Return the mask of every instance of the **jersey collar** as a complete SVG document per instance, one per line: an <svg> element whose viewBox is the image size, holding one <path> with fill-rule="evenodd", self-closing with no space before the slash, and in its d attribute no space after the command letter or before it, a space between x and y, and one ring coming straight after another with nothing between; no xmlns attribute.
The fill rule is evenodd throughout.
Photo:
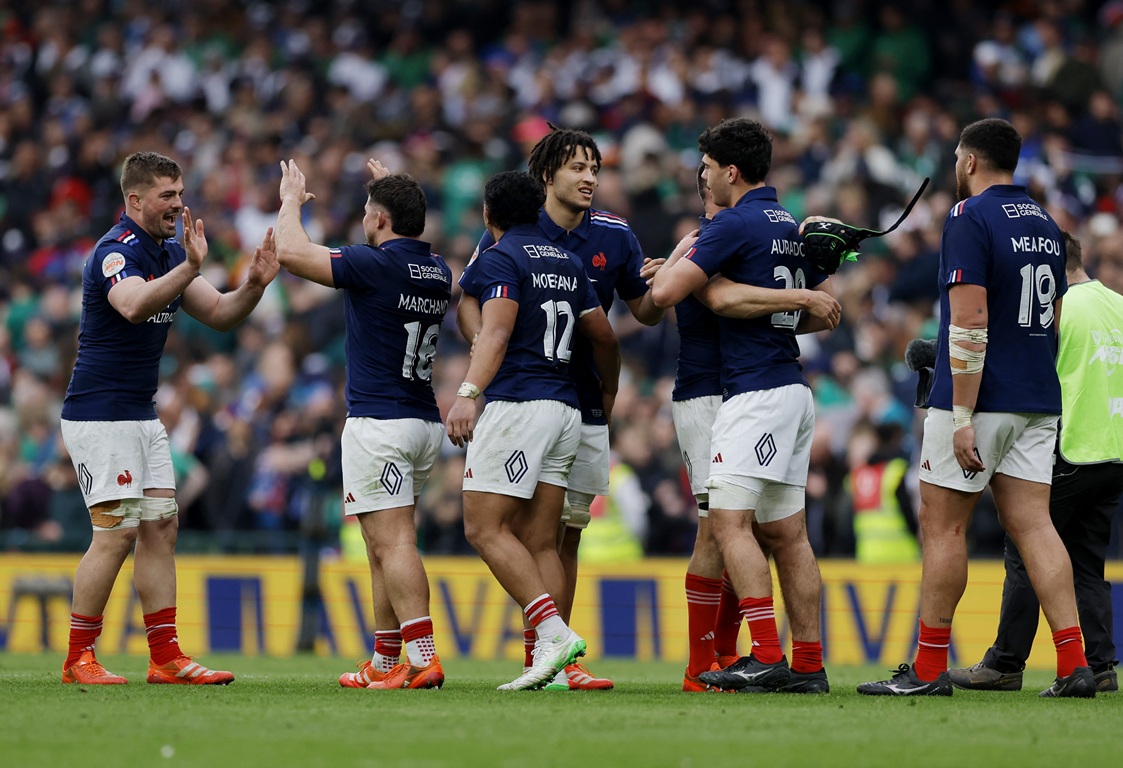
<svg viewBox="0 0 1123 768"><path fill-rule="evenodd" d="M748 191L739 199L735 207L757 201L778 201L777 191L774 187L766 185Z"/></svg>
<svg viewBox="0 0 1123 768"><path fill-rule="evenodd" d="M1024 197L1028 195L1027 189L1024 185L1006 184L997 184L989 187L977 196L989 195L999 197Z"/></svg>
<svg viewBox="0 0 1123 768"><path fill-rule="evenodd" d="M539 226L542 231L551 240L556 242L564 238L567 234L576 236L583 240L588 240L590 225L590 212L586 211L583 215L581 221L577 227L571 231L566 230L554 222L543 207L539 214Z"/></svg>
<svg viewBox="0 0 1123 768"><path fill-rule="evenodd" d="M431 244L416 238L404 237L396 237L385 241L378 247L383 249L404 251L421 255L430 255L432 252Z"/></svg>

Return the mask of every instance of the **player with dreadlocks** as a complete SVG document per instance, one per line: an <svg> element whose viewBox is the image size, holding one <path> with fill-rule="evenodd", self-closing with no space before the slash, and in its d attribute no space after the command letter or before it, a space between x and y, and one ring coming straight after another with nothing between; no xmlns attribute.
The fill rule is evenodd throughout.
<svg viewBox="0 0 1123 768"><path fill-rule="evenodd" d="M591 207L603 158L593 137L586 132L555 127L533 147L528 163L528 172L545 186L546 200L538 219L539 227L550 242L578 256L593 284L603 309L608 312L617 294L624 301L635 318L645 325L655 325L663 318L663 311L654 305L645 279L639 275L644 259L639 242L623 217ZM569 367L577 387L582 413L581 445L568 480L567 502L559 529L559 546L565 577L564 584L547 585L566 624L570 622L578 571L578 550L583 530L589 525L594 497L609 493L609 432L602 391L588 340L576 333ZM559 674L546 690L605 690L613 688L612 680L594 677L582 664L570 664ZM458 319L465 337L471 341L481 328L478 304L463 296ZM598 519L598 537L610 547L617 531L623 536L623 522L608 515ZM529 629L524 635L525 667L531 666L535 632ZM477 255L494 244L493 239L486 233L477 248Z"/></svg>

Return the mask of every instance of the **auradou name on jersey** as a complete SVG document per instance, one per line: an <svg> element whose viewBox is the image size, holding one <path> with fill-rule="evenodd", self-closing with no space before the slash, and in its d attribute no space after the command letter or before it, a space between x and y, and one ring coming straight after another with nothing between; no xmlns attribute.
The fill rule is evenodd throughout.
<svg viewBox="0 0 1123 768"><path fill-rule="evenodd" d="M1043 253L1056 256L1065 254L1060 240L1039 236L1010 237L1013 253Z"/></svg>
<svg viewBox="0 0 1123 768"><path fill-rule="evenodd" d="M438 314L443 315L446 311L449 303L449 299L437 299L426 297L421 297L404 294L399 295L398 309L403 309L409 311L418 312L424 314Z"/></svg>
<svg viewBox="0 0 1123 768"><path fill-rule="evenodd" d="M804 254L803 242L781 238L772 240L771 249L770 251L771 255L785 255L798 256L802 257Z"/></svg>

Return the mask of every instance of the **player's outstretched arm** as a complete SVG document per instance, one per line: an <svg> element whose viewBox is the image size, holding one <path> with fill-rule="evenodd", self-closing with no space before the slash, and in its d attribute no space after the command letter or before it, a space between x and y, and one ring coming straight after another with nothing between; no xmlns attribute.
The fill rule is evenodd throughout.
<svg viewBox="0 0 1123 768"><path fill-rule="evenodd" d="M329 287L335 287L331 266L331 253L327 247L312 243L303 226L300 213L303 204L315 198L315 194L307 193L305 177L293 160L280 163L282 176L279 191L281 202L276 229L277 258L282 266L292 274Z"/></svg>
<svg viewBox="0 0 1123 768"><path fill-rule="evenodd" d="M579 331L590 341L595 365L600 378L606 418L611 419L611 413L618 390L621 361L620 347L614 332L602 308L598 307L583 314L579 319L577 325Z"/></svg>
<svg viewBox="0 0 1123 768"><path fill-rule="evenodd" d="M184 292L183 308L193 317L213 329L227 332L244 320L259 302L266 288L279 272L279 265L276 255L273 229L269 228L260 244L252 255L246 279L233 291L221 293L205 279L193 281Z"/></svg>
<svg viewBox="0 0 1123 768"><path fill-rule="evenodd" d="M178 297L185 292L199 274L203 262L208 251L202 220L192 221L189 209L185 207L182 217L184 233L184 244L187 255L185 261L161 277L148 282L139 276L128 277L112 286L107 295L110 305L133 325L145 322L156 313L162 311Z"/></svg>
<svg viewBox="0 0 1123 768"><path fill-rule="evenodd" d="M453 445L464 446L473 439L475 425L478 415L475 401L495 377L505 356L518 313L518 302L511 299L497 298L486 301L482 313L482 327L479 333L464 382L446 418L446 431Z"/></svg>
<svg viewBox="0 0 1123 768"><path fill-rule="evenodd" d="M664 264L653 276L651 289L647 295L657 307L664 310L673 306L705 284L708 279L706 272L687 258L681 258L673 263Z"/></svg>
<svg viewBox="0 0 1123 768"><path fill-rule="evenodd" d="M791 289L769 288L737 283L718 275L695 292L695 296L715 313L724 316L745 319L750 319L780 312L800 311L820 320L821 324L798 332L808 332L836 327L839 322L841 307L828 289ZM828 281L820 285L827 285Z"/></svg>

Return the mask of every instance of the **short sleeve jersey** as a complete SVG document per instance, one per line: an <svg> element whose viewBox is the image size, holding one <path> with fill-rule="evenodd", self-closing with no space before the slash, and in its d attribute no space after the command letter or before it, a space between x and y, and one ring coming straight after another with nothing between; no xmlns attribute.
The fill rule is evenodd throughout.
<svg viewBox="0 0 1123 768"><path fill-rule="evenodd" d="M929 404L933 407L951 410L953 388L948 356L949 290L957 284L971 284L987 288L988 342L976 410L988 412L1061 413L1061 391L1055 367L1057 344L1054 302L1067 291L1064 242L1059 228L1044 209L1028 196L1024 187L998 184L953 206L943 228L940 263L940 324L934 381Z"/></svg>
<svg viewBox="0 0 1123 768"><path fill-rule="evenodd" d="M788 289L814 287L826 279L826 275L812 267L803 254L803 245L795 218L780 205L774 187L764 186L746 192L734 206L715 215L686 256L711 277L718 273L738 283L768 288ZM799 361L799 348L794 334L801 312L779 312L757 318L747 319L719 317L723 396L727 399L746 392L770 389L797 383L806 384Z"/></svg>
<svg viewBox="0 0 1123 768"><path fill-rule="evenodd" d="M720 378L721 356L719 341L720 330L717 316L691 294L675 306L680 344L676 379L672 399L676 401L682 401L698 397L722 395L722 390ZM710 224L710 220L700 216L700 233Z"/></svg>
<svg viewBox="0 0 1123 768"><path fill-rule="evenodd" d="M410 238L395 238L377 246L358 244L330 250L334 287L344 290L345 302L347 378L346 393L349 416L394 419L412 418L440 422L431 380L439 330L451 296L451 271L442 258L432 253L429 243Z"/></svg>
<svg viewBox="0 0 1123 768"><path fill-rule="evenodd" d="M616 294L625 302L643 296L649 289L639 273L643 263L642 249L625 219L608 212L592 209L585 214L580 224L570 232L558 226L542 208L539 215L538 229L552 244L573 254L583 266L604 311L609 312ZM589 342L577 333L573 341L573 353L570 370L578 391L583 423L605 425L607 421L603 412L603 400ZM495 242L486 232L477 249L481 254Z"/></svg>
<svg viewBox="0 0 1123 768"><path fill-rule="evenodd" d="M498 242L480 253L461 276L461 284L467 294L478 297L482 310L488 301L501 298L518 302L518 314L500 370L485 390L488 399L521 402L536 400L555 400L579 409L577 392L569 371L575 338L581 334L575 329L578 318L601 305L577 257L554 245L533 225L519 225L508 230Z"/></svg>
<svg viewBox="0 0 1123 768"><path fill-rule="evenodd" d="M109 303L108 295L114 286L129 277L139 277L147 281L160 278L185 261L187 255L182 245L171 238L158 242L129 217L123 215L118 224L99 240L83 268L82 304L77 357L62 409L62 419L76 421L135 421L157 419L154 397L159 381L159 365L169 330L182 299L178 298L142 323L132 324Z"/></svg>

